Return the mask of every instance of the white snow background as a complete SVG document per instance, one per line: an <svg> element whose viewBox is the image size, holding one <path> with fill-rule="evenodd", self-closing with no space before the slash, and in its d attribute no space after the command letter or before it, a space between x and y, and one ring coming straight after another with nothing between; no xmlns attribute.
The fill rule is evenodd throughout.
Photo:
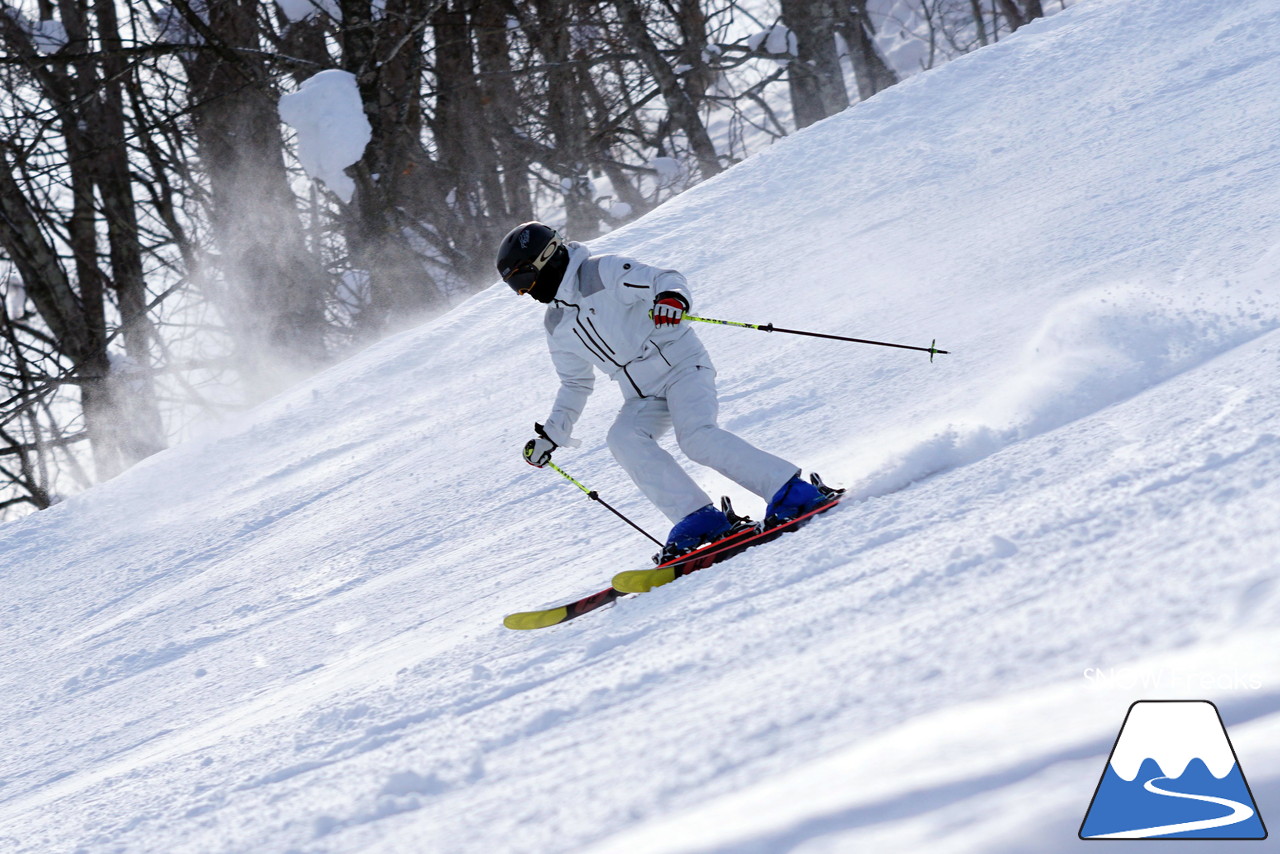
<svg viewBox="0 0 1280 854"><path fill-rule="evenodd" d="M1075 837L1129 703L1140 698L1208 699L1218 703L1265 822L1280 822L1280 14L1274 0L1088 0L989 48L917 77L773 147L594 245L685 270L701 314L950 349L932 365L923 354L718 327L698 328L719 366L723 424L851 489L855 500L788 539L568 624L532 633L502 629L502 614L590 594L621 568L644 566L652 547L552 472L529 469L518 454L556 390L537 305L496 284L437 321L390 339L256 410L234 431L167 451L104 486L0 530L0 850L24 852L1061 852L1089 845ZM612 462L603 440L619 396L603 382L578 430L585 445L557 462L659 534L664 526ZM702 483L758 514L759 502L703 470ZM1215 843L1183 842L1178 852L1222 850Z"/></svg>

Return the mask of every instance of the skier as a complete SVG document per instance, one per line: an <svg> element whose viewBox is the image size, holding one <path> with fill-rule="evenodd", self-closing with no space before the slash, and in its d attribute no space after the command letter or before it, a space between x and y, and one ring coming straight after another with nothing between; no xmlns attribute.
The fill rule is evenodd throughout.
<svg viewBox="0 0 1280 854"><path fill-rule="evenodd" d="M711 359L693 330L681 322L692 305L686 279L677 271L653 267L621 255L591 255L585 244L568 242L550 226L537 221L521 224L505 236L498 249L497 270L514 292L547 304L545 323L550 353L562 383L547 421L534 425L536 436L524 446L523 457L531 466L544 467L558 447L578 447L571 433L594 387L594 367L618 382L625 400L606 438L611 452L643 494L674 523L661 556L663 562L727 534L732 526L728 517L656 441L673 425L678 445L690 460L713 469L768 501L766 521L786 521L817 507L827 500L816 487L800 477L800 467L759 449L717 425L718 402Z"/></svg>

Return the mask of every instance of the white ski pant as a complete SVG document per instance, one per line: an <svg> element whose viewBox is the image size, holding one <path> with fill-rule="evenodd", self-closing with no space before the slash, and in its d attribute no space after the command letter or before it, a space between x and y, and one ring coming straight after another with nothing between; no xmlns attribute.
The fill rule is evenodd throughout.
<svg viewBox="0 0 1280 854"><path fill-rule="evenodd" d="M645 496L674 523L711 502L711 498L656 441L673 427L679 448L693 462L707 466L768 501L799 469L796 465L761 450L717 425L718 403L714 380L715 371L702 365L675 369L662 397L628 397L608 434L608 445L615 458Z"/></svg>

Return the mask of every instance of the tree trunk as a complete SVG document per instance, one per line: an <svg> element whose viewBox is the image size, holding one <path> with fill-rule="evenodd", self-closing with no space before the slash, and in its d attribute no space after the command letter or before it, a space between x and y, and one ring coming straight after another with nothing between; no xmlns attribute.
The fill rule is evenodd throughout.
<svg viewBox="0 0 1280 854"><path fill-rule="evenodd" d="M703 178L710 178L723 170L714 145L698 112L696 104L681 85L678 77L661 53L650 34L641 9L635 0L614 0L627 33L638 52L642 61L654 77L662 94L673 122L684 131Z"/></svg>
<svg viewBox="0 0 1280 854"><path fill-rule="evenodd" d="M797 54L788 65L788 79L794 116L797 128L806 127L846 108L849 102L835 41L836 23L836 4L830 0L781 0L781 20L795 34Z"/></svg>
<svg viewBox="0 0 1280 854"><path fill-rule="evenodd" d="M875 31L867 11L867 0L853 0L851 5L838 4L837 8L839 13L838 24L850 51L850 58L854 71L860 100L865 100L899 82L898 76L888 65L876 47L874 41Z"/></svg>
<svg viewBox="0 0 1280 854"><path fill-rule="evenodd" d="M123 55L114 0L95 0L95 13L103 49L103 78L92 122L97 152L96 181L105 219L111 270L127 363L112 364L108 376L117 411L114 427L126 467L165 448L164 428L156 396L154 369L156 336L149 312L135 199L127 153L122 81L128 70Z"/></svg>
<svg viewBox="0 0 1280 854"><path fill-rule="evenodd" d="M688 68L681 76L683 87L696 106L700 104L714 79L703 58L703 51L709 40L706 12L703 7L703 0L676 0L674 6L675 22L680 34L680 45L679 64Z"/></svg>
<svg viewBox="0 0 1280 854"><path fill-rule="evenodd" d="M368 274L370 303L356 320L363 337L376 338L391 326L407 323L446 299L410 241L417 214L429 211L437 232L447 235L453 222L440 186L440 175L419 142L423 124L419 84L423 68L423 31L438 3L421 0L390 0L382 17L375 21L369 0L342 0L342 67L355 75L372 135L363 158L351 170L358 189L345 214L346 234L354 265Z"/></svg>
<svg viewBox="0 0 1280 854"><path fill-rule="evenodd" d="M555 159L547 163L561 175L566 218L566 230L573 239L586 240L599 234L599 212L591 196L587 167L587 126L583 101L579 93L578 70L573 63L572 48L573 0L533 0L533 24L526 26L527 35L543 58L546 66L546 122L553 143Z"/></svg>
<svg viewBox="0 0 1280 854"><path fill-rule="evenodd" d="M209 5L207 31L215 49L192 54L186 61L190 80L190 104L199 154L210 188L210 219L218 254L215 264L225 285L219 303L239 348L239 363L259 394L272 393L300 372L309 373L326 363L324 296L329 287L324 269L306 244L304 230L283 158L284 145L277 108L278 94L254 52L261 47L256 1L224 0ZM200 21L184 0L176 2L190 24Z"/></svg>
<svg viewBox="0 0 1280 854"><path fill-rule="evenodd" d="M506 217L507 196L502 179L502 164L490 133L489 106L476 74L476 60L472 23L467 12L456 6L441 5L432 19L435 48L436 99L432 129L445 203L451 208L456 225L452 234L452 244L466 260L460 272L467 281L483 275L492 276L491 252L500 237L490 225L496 218L503 224L502 235L513 225Z"/></svg>
<svg viewBox="0 0 1280 854"><path fill-rule="evenodd" d="M980 46L988 46L988 41L986 29L985 15L981 7L981 0L970 0L971 8L971 12L975 23L977 39Z"/></svg>
<svg viewBox="0 0 1280 854"><path fill-rule="evenodd" d="M998 0L1000 9L1008 24L1011 31L1015 31L1026 23L1026 21L1021 10L1018 6L1015 0Z"/></svg>
<svg viewBox="0 0 1280 854"><path fill-rule="evenodd" d="M518 143L514 130L524 113L513 82L510 41L508 36L507 11L499 0L478 0L473 22L475 30L478 68L483 76L480 83L481 96L486 105L484 114L487 124L489 142L495 149L498 160L504 200L503 205L492 213L511 226L534 219L533 206L529 186L530 159Z"/></svg>

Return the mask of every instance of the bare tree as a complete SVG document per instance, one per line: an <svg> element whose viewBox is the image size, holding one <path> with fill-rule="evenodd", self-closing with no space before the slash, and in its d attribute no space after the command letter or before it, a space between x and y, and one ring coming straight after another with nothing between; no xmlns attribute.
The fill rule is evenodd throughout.
<svg viewBox="0 0 1280 854"><path fill-rule="evenodd" d="M82 0L62 3L63 24L70 45L87 46L94 31L106 49L99 56L50 65L43 63L30 35L13 15L0 13L0 38L11 53L24 59L22 76L13 79L11 93L30 87L51 109L58 137L45 135L43 117L13 113L0 159L0 243L61 355L70 363L67 377L49 377L48 382L70 380L78 385L88 438L99 478L109 477L164 447L162 423L155 396L153 355L154 331L150 323L142 264L143 253L125 148L121 70L111 50L119 38L113 6L102 0L91 6ZM65 223L55 200L59 180L69 189L70 208ZM107 346L118 334L125 352L113 360ZM12 401L24 412L33 390L28 382L28 397ZM110 311L119 317L114 333L108 329ZM64 167L45 166L60 158Z"/></svg>
<svg viewBox="0 0 1280 854"><path fill-rule="evenodd" d="M57 499L60 477L80 488L159 450L183 422L223 406L246 404L290 378L274 366L309 372L393 328L446 309L461 296L493 283L492 247L513 224L535 217L551 220L581 240L618 226L781 136L825 118L899 81L878 45L877 29L913 34L928 43L926 66L972 50L1044 13L1040 0L910 0L892 5L907 17L886 23L871 0L779 0L775 8L713 0L319 0L311 11L253 0L31 0L43 23L0 6L0 275L0 492L0 499L40 508ZM356 188L347 201L306 178L277 114L281 93L332 67L352 73L372 139L348 172ZM50 39L55 16L67 37Z"/></svg>
<svg viewBox="0 0 1280 854"><path fill-rule="evenodd" d="M1005 18L1010 29L1015 31L1036 18L1043 17L1044 13L1041 0L1022 0L1021 7L1016 0L998 0L1001 12Z"/></svg>
<svg viewBox="0 0 1280 854"><path fill-rule="evenodd" d="M202 283L217 288L217 301L241 352L238 362L264 393L277 389L281 381L316 369L326 362L324 295L329 287L323 267L307 246L297 204L283 160L284 143L277 111L279 92L263 53L261 5L253 0L222 0L196 11L187 0L173 0L188 29L188 39L209 48L183 55L187 73L189 113L208 194L208 216L216 251L203 257ZM279 376L282 366L289 366L284 377Z"/></svg>
<svg viewBox="0 0 1280 854"><path fill-rule="evenodd" d="M685 133L703 178L711 177L723 170L714 145L698 112L698 108L691 94L684 88L667 58L662 54L649 31L647 22L637 0L614 0L623 26L639 55L661 92L672 120Z"/></svg>
<svg viewBox="0 0 1280 854"><path fill-rule="evenodd" d="M783 22L796 37L796 54L789 63L788 78L794 116L797 127L802 128L845 109L849 103L835 38L837 28L839 0L781 0L781 16Z"/></svg>
<svg viewBox="0 0 1280 854"><path fill-rule="evenodd" d="M875 43L876 29L868 11L867 0L853 0L848 3L837 3L836 27L847 45L860 100L865 100L899 82L899 77L882 56Z"/></svg>

